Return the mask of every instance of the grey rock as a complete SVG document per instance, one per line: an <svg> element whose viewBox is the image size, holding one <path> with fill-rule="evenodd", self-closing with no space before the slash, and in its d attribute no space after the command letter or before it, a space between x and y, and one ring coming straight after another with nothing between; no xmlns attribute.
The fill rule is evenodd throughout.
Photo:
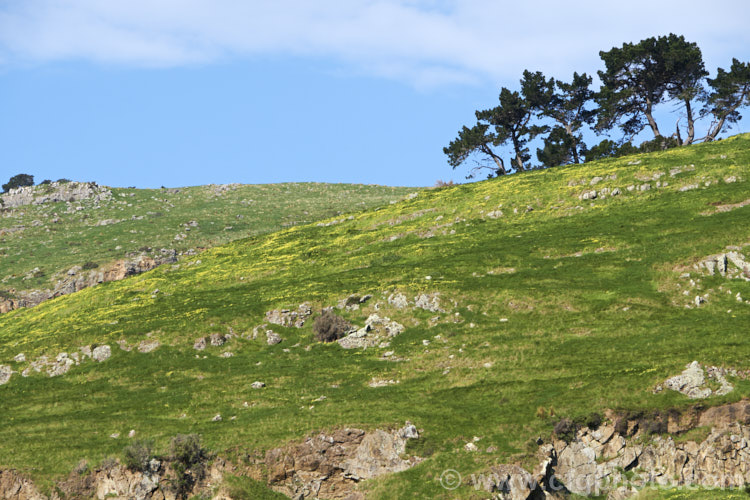
<svg viewBox="0 0 750 500"><path fill-rule="evenodd" d="M18 363L22 363L26 361L26 357L24 353L18 353L13 359L14 361Z"/></svg>
<svg viewBox="0 0 750 500"><path fill-rule="evenodd" d="M206 337L202 337L197 339L196 339L193 345L193 349L200 351L204 350L207 346L207 344Z"/></svg>
<svg viewBox="0 0 750 500"><path fill-rule="evenodd" d="M216 347L224 345L226 342L226 336L222 334L218 333L212 333L209 338L210 340L210 345Z"/></svg>
<svg viewBox="0 0 750 500"><path fill-rule="evenodd" d="M155 350L160 346L160 342L157 340L144 340L139 343L138 348L139 353L149 353Z"/></svg>

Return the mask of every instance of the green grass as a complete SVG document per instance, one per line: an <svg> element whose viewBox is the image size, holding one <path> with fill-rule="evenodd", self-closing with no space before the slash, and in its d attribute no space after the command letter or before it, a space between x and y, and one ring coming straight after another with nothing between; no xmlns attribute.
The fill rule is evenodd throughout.
<svg viewBox="0 0 750 500"><path fill-rule="evenodd" d="M190 249L201 250L237 239L269 232L349 212L385 205L416 190L412 188L366 185L310 183L285 183L265 185L231 185L226 189L211 185L171 189L112 188L112 200L101 202L97 209L93 200L70 203L72 207L81 206L82 210L69 209L65 202L31 205L0 211L0 296L13 289L18 291L54 287L55 280L65 277L65 272L73 266L87 263L104 264L149 247L153 249L172 248L180 252ZM2 235L3 231L24 226L23 230ZM184 225L191 221L197 221L198 227ZM36 190L42 193L48 186L37 186ZM105 220L116 222L106 225L96 225ZM174 240L178 234L186 237L181 240Z"/></svg>
<svg viewBox="0 0 750 500"><path fill-rule="evenodd" d="M110 283L0 316L0 363L23 369L11 359L21 351L31 358L123 339L133 345L150 335L164 344L149 355L115 349L111 359L99 365L89 361L58 378L14 376L0 391L0 462L45 478L65 474L83 457L93 462L120 453L128 438L109 439L109 434L135 429L139 437L153 439L162 450L174 434L198 432L213 451L266 450L318 430L350 425L368 429L414 422L424 436L412 449L428 459L408 471L364 484L374 498L476 498L470 484L448 492L437 481L444 469L457 469L465 477L498 462L525 461L530 439L550 433L555 420L536 417L539 407L573 418L608 408L632 410L690 406L691 401L672 390L653 395L652 388L693 361L748 370L750 351L745 324L750 324L750 305L735 301L736 291L750 299L750 282L703 280L703 288L727 286L733 295L714 293L700 309L686 309L679 274L698 259L737 244L750 254L750 206L706 216L716 203L736 203L750 198L750 134L722 141L664 152L521 174L484 182L421 192L414 198L328 226L304 225L210 249L198 256L121 282ZM358 326L375 309L408 327L387 349L347 350L313 341L312 318L302 329L274 327L285 339L280 345L267 346L264 339L238 339L195 356L193 339L215 332L245 334L264 322L264 311L311 302L317 311L355 292L375 295L363 309L341 313ZM413 298L419 292L440 292L446 313L393 309L385 299L395 289ZM592 187L569 183L612 174L618 176L595 186L621 187L623 195L592 202L579 200L578 195ZM707 400L708 405L734 401L750 394L750 382L738 380L732 394ZM670 185L645 191L625 189L658 172ZM397 385L371 389L367 384L373 377L399 380ZM480 436L478 453L463 452L464 443ZM696 168L670 177L669 168L693 164ZM496 220L483 216L500 206L504 215ZM382 359L385 350L394 350L399 362ZM703 187L680 193L679 187L698 182ZM256 391L249 386L258 379L268 386ZM218 354L230 350L236 356L224 359ZM222 422L210 422L215 413L222 413Z"/></svg>

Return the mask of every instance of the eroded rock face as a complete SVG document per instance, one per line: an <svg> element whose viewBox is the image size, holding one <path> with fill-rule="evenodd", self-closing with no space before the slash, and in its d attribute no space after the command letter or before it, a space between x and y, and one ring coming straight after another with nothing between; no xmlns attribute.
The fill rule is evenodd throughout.
<svg viewBox="0 0 750 500"><path fill-rule="evenodd" d="M0 498L15 500L60 500L64 498L91 498L99 500L109 499L114 500L176 500L180 498L173 482L174 475L169 466L153 459L145 472L132 472L118 462L105 467L101 467L84 474L75 470L66 479L57 482L50 496L43 495L33 483L14 470L0 470ZM207 472L193 487L188 493L188 497L199 494L210 495L214 486L220 482L225 472L234 470L233 466L221 459L216 459L208 468Z"/></svg>
<svg viewBox="0 0 750 500"><path fill-rule="evenodd" d="M403 471L420 462L417 457L403 458L408 440L418 438L418 432L414 426L408 423L405 427L394 431L376 430L368 433L359 429L342 429L329 434L322 433L307 439L303 443L267 451L266 459L269 483L277 490L294 498L332 498L363 499L363 495L355 490L357 482L385 474Z"/></svg>
<svg viewBox="0 0 750 500"><path fill-rule="evenodd" d="M614 427L609 425L593 430L586 428L581 429L573 442L555 441L552 455L556 455L554 474L570 491L583 495L609 493L609 498L625 498L634 495L645 483L673 487L684 485L707 487L738 487L750 482L750 428L747 424L750 420L750 402L745 401L705 411L699 418L700 425L716 424L703 442L688 441L675 442L671 436L657 436L644 440L642 433L631 439L627 439L614 431Z"/></svg>
<svg viewBox="0 0 750 500"><path fill-rule="evenodd" d="M53 290L38 290L27 292L18 292L18 298L0 300L0 314L23 307L33 307L49 299L76 292L100 283L120 280L126 277L143 273L151 270L162 264L177 262L176 254L174 250L163 249L159 256L152 257L145 254L129 259L118 260L109 265L88 271L77 270L73 268L65 274L65 277L57 282Z"/></svg>

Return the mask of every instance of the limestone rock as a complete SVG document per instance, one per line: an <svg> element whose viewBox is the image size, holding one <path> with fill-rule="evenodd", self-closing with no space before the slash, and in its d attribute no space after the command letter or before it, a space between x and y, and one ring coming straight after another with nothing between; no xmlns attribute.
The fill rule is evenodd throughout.
<svg viewBox="0 0 750 500"><path fill-rule="evenodd" d="M266 332L267 344L270 345L276 345L282 342L282 338L279 334L274 332L271 330L267 330Z"/></svg>
<svg viewBox="0 0 750 500"><path fill-rule="evenodd" d="M415 297L415 307L423 309L432 312L445 312L440 307L439 293L432 293L430 294L421 294Z"/></svg>
<svg viewBox="0 0 750 500"><path fill-rule="evenodd" d="M192 347L196 350L201 351L205 349L207 345L207 342L205 337L201 337L201 338L196 339Z"/></svg>
<svg viewBox="0 0 750 500"><path fill-rule="evenodd" d="M404 308L408 306L408 300L405 295L399 292L395 292L389 296L387 300L389 304L395 307L400 309Z"/></svg>
<svg viewBox="0 0 750 500"><path fill-rule="evenodd" d="M94 348L91 352L91 357L94 361L101 362L106 360L111 357L111 350L110 346L105 344L106 345L101 345Z"/></svg>
<svg viewBox="0 0 750 500"><path fill-rule="evenodd" d="M9 382L13 372L10 366L4 365L0 365L0 385L3 385Z"/></svg>
<svg viewBox="0 0 750 500"><path fill-rule="evenodd" d="M74 360L69 357L67 353L60 353L56 358L55 362L49 365L47 369L47 374L51 377L59 376L64 374L68 372L71 367L75 364Z"/></svg>

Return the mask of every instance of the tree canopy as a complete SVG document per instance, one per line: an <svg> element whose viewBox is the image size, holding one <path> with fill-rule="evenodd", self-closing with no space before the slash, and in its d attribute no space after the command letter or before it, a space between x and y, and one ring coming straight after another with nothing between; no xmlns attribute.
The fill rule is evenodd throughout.
<svg viewBox="0 0 750 500"><path fill-rule="evenodd" d="M501 87L498 106L475 112L477 123L470 127L464 126L453 141L443 150L454 170L470 159L476 163L467 177L472 178L479 170L487 170L489 177L535 168L530 162L529 143L540 137L542 147L536 149L539 166L545 168L597 158L670 148L690 144L698 140L711 141L741 118L740 109L750 105L750 64L734 59L729 70L718 68L715 78L708 78L700 48L680 35L671 34L622 45L599 53L606 69L597 72L602 84L598 91L591 89L593 78L585 73L574 72L570 82L545 77L542 72L525 70L518 91ZM655 116L656 107L670 104L679 115L672 133L664 133L669 127L660 127ZM582 135L588 127L596 135L608 135L617 129L623 134L619 140L605 139L589 150ZM712 121L704 138L696 139L696 122L709 116ZM653 139L636 148L631 141L646 129L651 131Z"/></svg>
<svg viewBox="0 0 750 500"><path fill-rule="evenodd" d="M7 192L11 189L27 186L34 186L34 178L32 175L24 174L17 174L9 179L8 183L2 185L3 192Z"/></svg>

